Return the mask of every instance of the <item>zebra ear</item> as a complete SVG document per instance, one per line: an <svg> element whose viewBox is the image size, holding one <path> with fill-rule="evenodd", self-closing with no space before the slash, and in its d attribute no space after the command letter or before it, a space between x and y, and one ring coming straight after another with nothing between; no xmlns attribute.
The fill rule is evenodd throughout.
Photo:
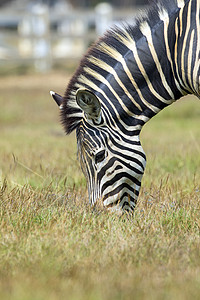
<svg viewBox="0 0 200 300"><path fill-rule="evenodd" d="M86 116L90 119L92 119L99 123L100 119L101 110L101 106L100 102L96 96L91 91L84 89L78 89L76 93L76 101L79 107L85 112Z"/></svg>
<svg viewBox="0 0 200 300"><path fill-rule="evenodd" d="M52 91L50 91L50 94L53 98L59 107L62 108L63 97L60 95Z"/></svg>

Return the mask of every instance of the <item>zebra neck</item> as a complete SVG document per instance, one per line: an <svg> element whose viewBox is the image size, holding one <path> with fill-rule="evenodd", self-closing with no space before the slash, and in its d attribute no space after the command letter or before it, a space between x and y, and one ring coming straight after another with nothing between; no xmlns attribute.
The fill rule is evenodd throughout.
<svg viewBox="0 0 200 300"><path fill-rule="evenodd" d="M66 132L69 133L75 129L81 121L83 116L81 109L77 104L75 95L78 88L85 88L91 90L99 99L101 103L103 113L113 127L117 126L131 133L132 131L141 129L144 124L161 110L186 94L191 93L200 95L200 27L199 22L200 0L172 0L166 1L162 0L145 16L137 21L135 25L128 25L121 28L115 28L109 31L89 49L72 79L65 94L65 103L62 115L65 124Z"/></svg>
<svg viewBox="0 0 200 300"><path fill-rule="evenodd" d="M126 47L126 55L120 57L115 49L115 52L106 44L107 52L111 53L110 55L117 57L119 61L118 68L119 77L125 78L125 72L127 80L125 85L128 91L123 98L123 101L129 109L128 116L132 110L132 122L129 116L123 117L131 123L141 125L141 126L167 106L187 94L196 94L199 98L200 92L200 59L200 24L199 19L200 5L199 1L187 1L184 6L178 7L170 14L165 9L161 9L159 13L160 22L156 23L156 27L152 27L147 21L142 22L139 26L143 38L135 41L131 31L126 30L123 34L116 33L117 40ZM186 13L190 16L190 20L184 17ZM184 5L181 1L179 5ZM120 63L122 67L120 71Z"/></svg>

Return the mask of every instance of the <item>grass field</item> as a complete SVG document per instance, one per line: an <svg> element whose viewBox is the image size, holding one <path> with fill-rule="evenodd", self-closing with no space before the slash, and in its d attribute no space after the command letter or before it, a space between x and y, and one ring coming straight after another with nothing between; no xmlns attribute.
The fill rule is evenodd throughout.
<svg viewBox="0 0 200 300"><path fill-rule="evenodd" d="M62 94L69 79L69 74L59 72L46 75L28 75L0 77L0 237L0 299L28 300L81 299L85 300L116 299L181 299L200 299L200 102L192 97L182 100L168 108L153 119L145 126L141 135L142 144L147 156L147 166L143 181L140 197L133 219L120 218L99 209L92 210L88 204L85 180L79 168L76 158L76 147L75 134L66 138L59 123L58 108L49 95L49 90L54 90Z"/></svg>

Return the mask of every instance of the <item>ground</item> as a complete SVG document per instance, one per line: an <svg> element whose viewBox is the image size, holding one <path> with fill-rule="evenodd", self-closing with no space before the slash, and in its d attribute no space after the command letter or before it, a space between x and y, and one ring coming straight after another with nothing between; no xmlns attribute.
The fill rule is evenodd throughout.
<svg viewBox="0 0 200 300"><path fill-rule="evenodd" d="M49 89L63 94L71 74L61 71L42 75L0 76L0 221L0 299L28 300L87 299L95 300L106 299L200 299L200 293L200 130L200 101L189 96L168 108L145 125L141 135L142 144L147 156L147 166L137 207L133 218L120 218L99 208L93 209L88 205L86 183L76 159L76 142L74 134L66 137L59 122L59 111L49 94Z"/></svg>

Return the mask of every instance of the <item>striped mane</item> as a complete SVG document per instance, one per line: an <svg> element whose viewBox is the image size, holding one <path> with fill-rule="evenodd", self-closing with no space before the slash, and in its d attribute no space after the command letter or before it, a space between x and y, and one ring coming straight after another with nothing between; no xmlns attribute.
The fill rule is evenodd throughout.
<svg viewBox="0 0 200 300"><path fill-rule="evenodd" d="M108 47L113 49L113 52L116 49L118 53L124 58L128 51L130 51L123 42L123 40L133 40L137 48L138 41L142 41L143 35L141 31L141 24L147 22L151 29L159 25L162 21L162 15L167 12L168 16L175 12L190 0L161 0L161 1L153 3L143 15L135 20L134 25L123 24L123 27L116 27L106 32L104 36L102 37L90 48L81 61L79 67L70 81L65 93L61 113L61 121L67 134L72 132L79 124L83 116L81 109L77 105L75 96L77 89L85 87L97 94L97 91L89 84L90 80L100 87L103 86L103 83L92 77L92 73L87 71L92 69L105 78L110 77L109 67L106 71L105 65L109 66L115 71L117 67L117 60L112 57L108 52L101 49ZM95 64L95 57L103 63L105 68L101 68L101 65ZM127 90L131 89L131 86L126 85ZM136 77L137 74L133 73Z"/></svg>

